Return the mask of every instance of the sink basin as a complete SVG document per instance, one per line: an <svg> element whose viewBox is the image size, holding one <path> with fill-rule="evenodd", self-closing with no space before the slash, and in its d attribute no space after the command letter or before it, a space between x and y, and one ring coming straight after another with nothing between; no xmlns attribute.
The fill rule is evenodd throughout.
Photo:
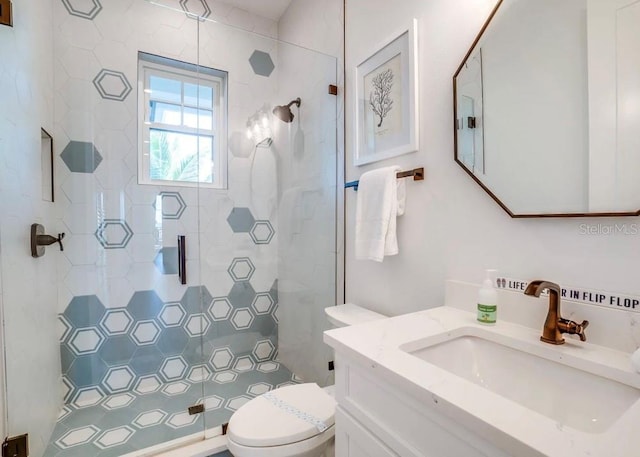
<svg viewBox="0 0 640 457"><path fill-rule="evenodd" d="M414 356L558 422L559 426L568 426L587 433L604 433L640 398L640 390L613 380L578 369L478 336L463 335L419 349L405 350Z"/></svg>

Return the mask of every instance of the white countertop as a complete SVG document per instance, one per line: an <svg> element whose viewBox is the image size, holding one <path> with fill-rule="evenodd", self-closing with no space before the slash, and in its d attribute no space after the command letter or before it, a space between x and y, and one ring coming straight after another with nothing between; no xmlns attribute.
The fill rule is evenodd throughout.
<svg viewBox="0 0 640 457"><path fill-rule="evenodd" d="M377 373L388 382L429 405L432 410L447 416L513 455L522 456L592 456L623 457L640 455L640 400L636 402L622 417L603 433L588 433L571 428L416 357L405 351L442 341L447 334L465 329L491 332L494 340L498 342L502 339L512 347L525 346L529 353L620 382L640 390L640 375L632 370L629 354L612 349L585 343L566 337L567 343L559 347L539 342L542 321L538 330L506 322L499 322L493 326L485 326L477 323L475 314L447 306L325 332L324 340L337 351L363 364L377 369Z"/></svg>

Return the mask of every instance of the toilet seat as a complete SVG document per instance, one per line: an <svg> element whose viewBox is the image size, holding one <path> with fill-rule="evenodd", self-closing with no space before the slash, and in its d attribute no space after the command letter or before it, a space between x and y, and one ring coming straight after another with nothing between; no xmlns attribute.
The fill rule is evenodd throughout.
<svg viewBox="0 0 640 457"><path fill-rule="evenodd" d="M256 448L283 446L308 440L321 435L326 435L325 431L332 429L335 421L335 414L336 403L333 397L328 394L315 383L308 383L279 388L255 398L244 405L235 412L229 423L228 438L237 445Z"/></svg>

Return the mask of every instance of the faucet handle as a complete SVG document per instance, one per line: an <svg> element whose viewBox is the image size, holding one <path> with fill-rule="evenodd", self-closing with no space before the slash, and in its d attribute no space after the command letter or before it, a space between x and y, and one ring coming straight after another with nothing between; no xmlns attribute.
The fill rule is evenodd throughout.
<svg viewBox="0 0 640 457"><path fill-rule="evenodd" d="M558 327L561 333L565 333L578 335L581 341L586 341L585 329L589 326L589 321L583 320L581 324L575 322L567 319L562 318L558 320Z"/></svg>
<svg viewBox="0 0 640 457"><path fill-rule="evenodd" d="M580 338L582 342L586 341L585 329L589 326L589 321L587 320L583 320L581 324L578 325L578 330L576 333Z"/></svg>

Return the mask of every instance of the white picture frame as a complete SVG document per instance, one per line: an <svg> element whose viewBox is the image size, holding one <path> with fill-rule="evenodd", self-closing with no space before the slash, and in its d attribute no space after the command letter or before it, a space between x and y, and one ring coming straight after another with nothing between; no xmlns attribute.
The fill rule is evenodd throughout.
<svg viewBox="0 0 640 457"><path fill-rule="evenodd" d="M355 67L355 100L356 106L354 164L359 166L417 151L419 147L418 74L418 22L414 18L409 26L378 47Z"/></svg>

